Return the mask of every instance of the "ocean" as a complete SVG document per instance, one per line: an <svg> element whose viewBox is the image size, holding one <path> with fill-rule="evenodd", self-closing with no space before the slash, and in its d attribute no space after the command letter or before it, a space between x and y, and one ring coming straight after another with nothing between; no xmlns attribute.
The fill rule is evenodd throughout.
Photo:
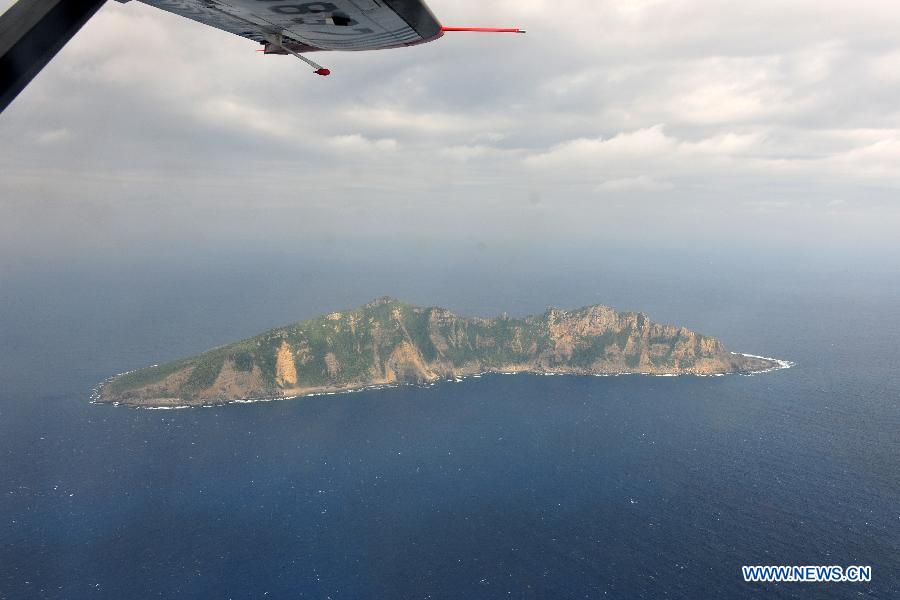
<svg viewBox="0 0 900 600"><path fill-rule="evenodd" d="M900 598L900 290L897 267L853 257L811 267L801 258L708 256L699 251L670 258L629 253L627 260L583 251L522 259L481 246L453 253L427 246L412 254L329 247L316 251L132 259L70 260L2 270L0 299L0 598L623 598ZM791 369L747 377L595 377L492 375L455 382L202 409L142 410L88 404L91 387L109 375L190 354L329 310L348 308L385 294L470 315L521 314L602 302L717 336L729 349L791 360ZM871 583L744 583L741 565L872 565Z"/></svg>

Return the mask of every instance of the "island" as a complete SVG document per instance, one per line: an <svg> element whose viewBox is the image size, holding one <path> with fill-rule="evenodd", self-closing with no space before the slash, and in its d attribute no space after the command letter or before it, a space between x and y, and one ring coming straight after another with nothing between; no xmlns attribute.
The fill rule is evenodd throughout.
<svg viewBox="0 0 900 600"><path fill-rule="evenodd" d="M415 306L386 296L353 310L332 313L276 329L190 357L117 375L97 386L91 401L141 407L182 407L289 398L315 394L345 392L381 386L428 383L490 373L516 373L594 375L641 374L654 375L696 375L749 374L785 367L785 361L727 351L720 341L685 328L653 322L641 312L620 312L600 304L572 310L547 309L544 313L520 318L503 315L491 318L463 317L443 308Z"/></svg>

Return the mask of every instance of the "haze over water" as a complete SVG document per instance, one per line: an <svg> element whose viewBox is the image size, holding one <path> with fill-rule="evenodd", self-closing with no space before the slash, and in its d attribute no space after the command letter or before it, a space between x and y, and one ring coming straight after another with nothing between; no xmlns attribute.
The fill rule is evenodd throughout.
<svg viewBox="0 0 900 600"><path fill-rule="evenodd" d="M900 408L896 347L900 334L898 270L889 253L823 252L816 262L772 251L749 252L592 245L510 248L491 243L397 247L352 245L339 239L313 246L182 252L161 248L158 257L35 259L27 268L5 265L0 289L0 598L292 597L330 598L895 598L900 590ZM385 294L470 315L521 314L603 303L719 337L732 350L793 360L794 368L752 377L695 378L490 376L422 389L413 387L196 410L148 411L87 404L90 388L111 374L183 356L330 310L352 307ZM742 564L872 564L872 584L744 584Z"/></svg>
<svg viewBox="0 0 900 600"><path fill-rule="evenodd" d="M257 54L253 43L138 2L108 2L5 111L0 119L0 600L43 598L678 598L899 598L900 594L900 312L900 112L900 3L760 0L740 6L705 1L547 0L481 2L428 0L442 23L522 26L528 36L447 36L434 43L386 52L317 54L334 75L316 78L292 57ZM193 410L148 411L87 404L92 387L112 374L182 357L324 312L355 307L384 294L469 315L518 315L602 303L719 337L731 350L792 360L796 367L753 377L682 378L493 376L442 385ZM872 565L871 584L743 584L742 564Z"/></svg>

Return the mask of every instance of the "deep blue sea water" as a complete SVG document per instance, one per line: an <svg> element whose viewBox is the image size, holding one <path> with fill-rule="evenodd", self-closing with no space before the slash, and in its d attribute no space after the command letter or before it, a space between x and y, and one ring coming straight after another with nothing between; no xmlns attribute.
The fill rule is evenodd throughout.
<svg viewBox="0 0 900 600"><path fill-rule="evenodd" d="M634 264L553 256L544 265L476 254L459 262L335 253L201 258L138 262L42 264L2 272L0 299L0 598L900 598L900 287L896 269L868 262L865 269L836 264L818 269L761 258L758 263L680 259L677 265L633 256ZM110 374L181 356L328 310L349 307L384 294L473 314L519 313L602 302L719 336L733 350L791 359L795 368L757 376L706 378L488 376L424 389L411 387L266 403L174 411L136 410L87 404L91 387ZM741 579L742 564L863 564L874 568L871 584L746 584Z"/></svg>

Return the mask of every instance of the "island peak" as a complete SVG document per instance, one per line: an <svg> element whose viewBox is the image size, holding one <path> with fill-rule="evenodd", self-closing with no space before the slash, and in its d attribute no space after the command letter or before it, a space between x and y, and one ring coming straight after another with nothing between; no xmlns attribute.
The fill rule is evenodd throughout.
<svg viewBox="0 0 900 600"><path fill-rule="evenodd" d="M719 340L681 327L654 323L644 313L622 312L600 304L569 310L550 307L542 314L516 318L503 313L495 318L464 317L444 308L415 306L385 295L355 309L339 311L268 331L255 337L213 349L196 356L123 374L102 383L95 394L95 401L141 406L186 406L289 397L403 383L422 383L489 372L522 372L585 375L635 373L663 375L689 374L710 375L764 371L784 365L776 360L728 352Z"/></svg>
<svg viewBox="0 0 900 600"><path fill-rule="evenodd" d="M407 304L395 298L385 295L374 299L364 305L363 304L363 308L372 308L385 305L398 304Z"/></svg>

